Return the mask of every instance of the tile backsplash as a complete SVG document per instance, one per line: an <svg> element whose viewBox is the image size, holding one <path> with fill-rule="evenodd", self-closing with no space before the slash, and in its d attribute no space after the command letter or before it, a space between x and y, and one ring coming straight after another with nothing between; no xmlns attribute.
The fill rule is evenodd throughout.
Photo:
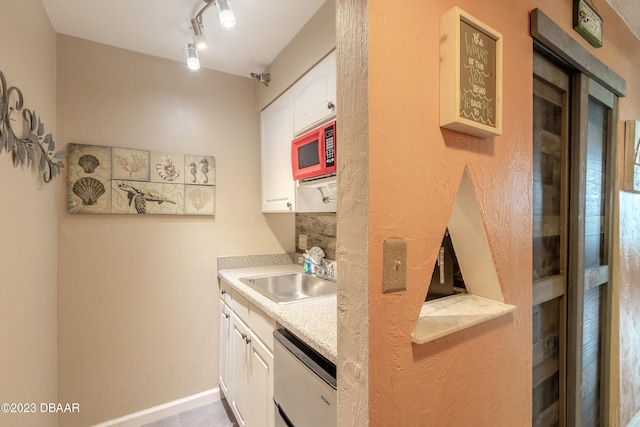
<svg viewBox="0 0 640 427"><path fill-rule="evenodd" d="M304 253L305 249L309 249L314 246L322 248L325 253L325 258L331 260L336 260L336 213L333 212L329 213L295 213L295 240L296 252ZM299 235L307 235L307 247L303 248L299 247L300 240Z"/></svg>

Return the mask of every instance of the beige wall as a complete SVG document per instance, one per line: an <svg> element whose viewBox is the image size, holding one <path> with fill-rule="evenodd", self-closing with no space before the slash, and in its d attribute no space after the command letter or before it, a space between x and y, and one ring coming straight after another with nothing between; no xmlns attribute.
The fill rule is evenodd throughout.
<svg viewBox="0 0 640 427"><path fill-rule="evenodd" d="M63 179L59 178L48 184L43 183L39 175L27 168L13 166L11 155L3 151L0 155L0 195L2 199L0 210L0 268L2 276L0 280L0 324L2 328L2 341L0 353L0 402L35 402L39 408L41 402L58 402L57 357L56 256L57 216L55 201L56 188L63 186ZM21 88L24 98L24 107L36 111L45 125L45 131L52 134L59 147L63 148L56 130L56 76L55 35L40 0L0 2L0 14L3 18L0 28L0 50L2 57L0 68L7 80L7 85ZM44 413L7 414L0 412L0 426L57 426L57 415Z"/></svg>
<svg viewBox="0 0 640 427"><path fill-rule="evenodd" d="M368 123L368 143L349 150L343 138L343 161L367 161L348 181L339 179L338 260L355 258L361 249L368 250L368 296L357 283L345 286L344 278L359 279L362 267L354 263L341 264L339 279L343 284L338 301L340 319L338 336L341 383L349 385L349 395L339 397L339 418L346 427L358 415L351 404L367 399L370 426L469 425L521 426L531 424L531 294L532 40L529 33L529 11L538 6L569 34L627 81L628 97L621 100L617 143L623 147L622 120L640 118L637 66L640 61L640 43L606 4L598 6L606 26L604 47L595 50L572 29L572 2L517 0L506 9L500 0L468 0L410 1L401 8L390 8L381 0L339 0L337 5L338 29L361 21L354 13L368 16L367 33L341 33L338 42L338 90L355 90L338 98L368 100L368 111L356 121L342 121L343 134L351 135L356 145L366 132L356 133L362 122ZM412 344L410 337L427 290L428 282L464 166L469 167L506 303L519 307L514 313L420 346ZM504 86L503 135L487 141L439 128L439 17L455 5L500 31L504 37ZM638 410L639 399L637 334L623 330L637 323L638 293L632 284L637 282L640 251L630 218L637 212L638 194L624 193L619 204L621 223L615 245L625 255L613 263L620 267L612 285L620 288L615 305L613 331L614 346L621 384L612 389L611 425L626 425ZM395 236L408 239L408 290L385 295L381 291L382 241ZM360 74L352 73L351 50L367 48L368 62ZM344 229L358 230L369 246L343 240ZM368 310L368 330L350 319ZM353 189L355 182L369 182L368 198ZM357 343L370 346L368 361L363 361ZM368 375L368 389L364 390L353 385L367 385L361 375ZM621 148L618 153L618 177L621 170ZM368 204L364 210L352 207L358 203ZM356 83L366 77L366 89ZM368 160L356 151L368 150Z"/></svg>
<svg viewBox="0 0 640 427"><path fill-rule="evenodd" d="M59 141L211 155L216 157L216 217L108 215L70 215L62 205L59 211L59 352L60 400L81 402L82 413L61 418L64 427L87 426L217 387L218 359L218 299L216 281L216 256L224 255L272 253L284 251L261 212L259 122L254 81L205 69L191 73L184 64L147 56L67 36L58 35L58 119ZM281 221L273 219L276 229ZM64 199L65 188L58 193Z"/></svg>

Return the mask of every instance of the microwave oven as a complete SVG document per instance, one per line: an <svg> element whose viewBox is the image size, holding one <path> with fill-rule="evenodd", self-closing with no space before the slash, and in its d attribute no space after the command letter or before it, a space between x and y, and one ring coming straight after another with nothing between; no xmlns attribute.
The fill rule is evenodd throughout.
<svg viewBox="0 0 640 427"><path fill-rule="evenodd" d="M294 139L291 145L291 160L293 176L293 180L308 180L334 174L336 173L336 121L332 121L321 126Z"/></svg>

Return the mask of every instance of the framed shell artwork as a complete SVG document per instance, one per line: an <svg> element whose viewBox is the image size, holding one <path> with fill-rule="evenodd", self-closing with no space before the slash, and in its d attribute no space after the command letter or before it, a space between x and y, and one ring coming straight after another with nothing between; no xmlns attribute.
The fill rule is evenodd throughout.
<svg viewBox="0 0 640 427"><path fill-rule="evenodd" d="M70 143L68 147L69 183L68 188L68 212L80 214L157 214L180 215L215 215L215 156L195 155L159 152L144 150Z"/></svg>

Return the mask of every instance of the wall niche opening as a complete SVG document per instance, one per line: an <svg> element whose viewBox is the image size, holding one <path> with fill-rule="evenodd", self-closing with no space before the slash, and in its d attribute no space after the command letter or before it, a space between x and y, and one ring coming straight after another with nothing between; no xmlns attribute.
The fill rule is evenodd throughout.
<svg viewBox="0 0 640 427"><path fill-rule="evenodd" d="M493 259L473 184L467 168L465 167L442 243L436 255L436 263L429 287L412 335L412 341L417 344L422 344L514 311L517 307L505 303L501 287ZM444 264L439 261L444 247ZM451 252L447 260L447 251ZM443 277L444 284L440 283Z"/></svg>

